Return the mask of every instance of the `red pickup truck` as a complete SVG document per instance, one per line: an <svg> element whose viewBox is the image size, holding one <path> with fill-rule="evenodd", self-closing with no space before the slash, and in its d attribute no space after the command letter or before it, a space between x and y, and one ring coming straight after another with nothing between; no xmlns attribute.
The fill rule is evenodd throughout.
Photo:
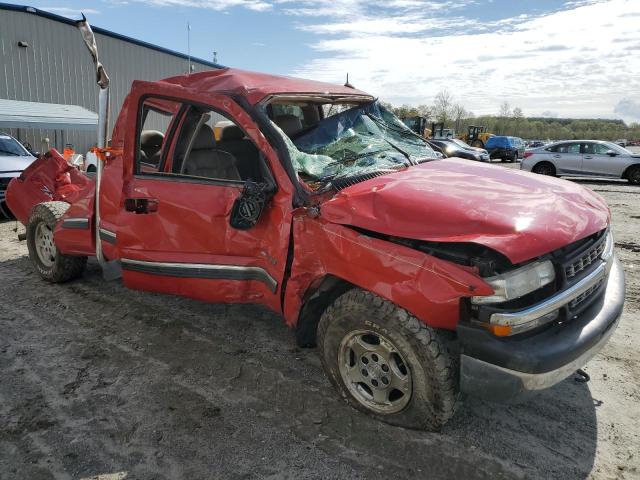
<svg viewBox="0 0 640 480"><path fill-rule="evenodd" d="M615 256L608 207L599 196L575 183L455 158L439 159L424 140L412 132L370 94L349 87L230 69L223 69L151 82L135 81L115 124L110 147L102 149L102 166L96 179L75 170L54 150L41 157L8 186L7 203L26 228L30 258L43 279L57 283L81 277L88 257L96 256L103 265L119 266L125 287L186 296L210 302L259 303L282 315L302 346L317 345L327 376L348 403L382 420L407 427L437 429L452 416L461 392L502 401L556 384L583 366L606 342L617 326L624 302L624 274Z"/></svg>

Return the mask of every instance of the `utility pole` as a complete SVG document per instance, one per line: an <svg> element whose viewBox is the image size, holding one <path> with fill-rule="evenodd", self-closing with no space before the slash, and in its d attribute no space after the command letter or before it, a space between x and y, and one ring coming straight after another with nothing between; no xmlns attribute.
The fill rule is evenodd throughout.
<svg viewBox="0 0 640 480"><path fill-rule="evenodd" d="M189 22L187 22L187 32L188 52L188 70L187 75L190 75L191 71L191 63L190 44L190 35L191 27Z"/></svg>

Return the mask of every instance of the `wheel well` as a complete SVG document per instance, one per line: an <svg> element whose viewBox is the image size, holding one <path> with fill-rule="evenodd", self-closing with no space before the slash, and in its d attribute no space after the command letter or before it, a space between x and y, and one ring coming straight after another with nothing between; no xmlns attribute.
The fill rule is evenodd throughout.
<svg viewBox="0 0 640 480"><path fill-rule="evenodd" d="M556 172L556 168L555 165L551 162L547 160L543 160L538 162L532 167L532 171L538 166L543 164L547 164L550 165Z"/></svg>
<svg viewBox="0 0 640 480"><path fill-rule="evenodd" d="M328 306L332 304L337 298L349 290L356 286L342 279L332 275L326 275L317 286L310 287L305 294L303 300L303 305L300 311L296 328L296 340L299 347L314 347L316 343L317 326L322 315Z"/></svg>
<svg viewBox="0 0 640 480"><path fill-rule="evenodd" d="M627 179L628 177L629 171L634 168L640 168L640 163L636 164L633 164L627 167L623 173L621 178L623 179Z"/></svg>

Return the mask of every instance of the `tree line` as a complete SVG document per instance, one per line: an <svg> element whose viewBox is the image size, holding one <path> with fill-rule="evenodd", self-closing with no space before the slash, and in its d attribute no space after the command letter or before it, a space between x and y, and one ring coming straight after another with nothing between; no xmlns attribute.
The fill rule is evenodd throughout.
<svg viewBox="0 0 640 480"><path fill-rule="evenodd" d="M428 122L439 122L444 123L445 128L453 128L458 135L466 132L469 125L478 125L485 126L489 132L499 135L517 136L526 139L555 140L578 139L617 140L617 139L640 140L640 123L627 124L621 120L599 119L583 119L540 117L526 117L522 109L516 106L512 108L508 102L503 102L495 115L488 115L476 116L465 108L461 103L456 102L452 94L446 89L441 91L436 95L432 104L415 106L404 105L398 106L383 102L386 107L391 110L400 118L405 118L419 116L425 117Z"/></svg>

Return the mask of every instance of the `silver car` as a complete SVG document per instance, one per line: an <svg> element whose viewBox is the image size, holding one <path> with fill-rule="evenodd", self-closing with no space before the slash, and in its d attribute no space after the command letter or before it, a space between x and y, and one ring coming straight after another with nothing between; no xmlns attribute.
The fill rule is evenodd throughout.
<svg viewBox="0 0 640 480"><path fill-rule="evenodd" d="M24 169L32 163L35 159L16 139L9 135L0 133L0 216L11 217L11 214L5 202L5 191L11 179L20 175Z"/></svg>
<svg viewBox="0 0 640 480"><path fill-rule="evenodd" d="M603 177L627 179L631 184L640 185L640 156L612 142L589 140L574 140L557 142L541 147L525 151L524 158L521 163L521 169L545 175L560 176Z"/></svg>

